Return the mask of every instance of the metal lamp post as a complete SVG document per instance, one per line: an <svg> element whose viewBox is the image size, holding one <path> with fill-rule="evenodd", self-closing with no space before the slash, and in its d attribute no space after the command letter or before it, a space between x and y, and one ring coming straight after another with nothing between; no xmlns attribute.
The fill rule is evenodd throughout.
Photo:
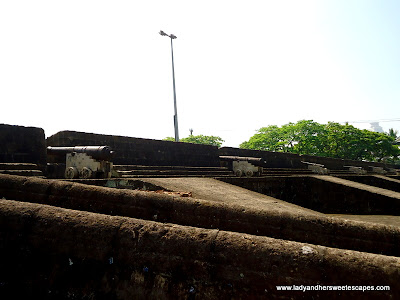
<svg viewBox="0 0 400 300"><path fill-rule="evenodd" d="M169 35L162 31L160 31L159 34L163 36L167 36L170 38L171 42L171 46L172 66L173 83L174 103L174 121L175 137L175 141L178 142L179 142L178 122L177 109L176 98L175 79L174 66L173 47L173 39L174 39L178 38L174 35L172 34Z"/></svg>

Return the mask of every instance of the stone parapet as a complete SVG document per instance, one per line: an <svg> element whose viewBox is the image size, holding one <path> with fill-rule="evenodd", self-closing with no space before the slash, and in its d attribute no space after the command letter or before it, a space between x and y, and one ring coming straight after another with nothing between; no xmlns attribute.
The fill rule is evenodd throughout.
<svg viewBox="0 0 400 300"><path fill-rule="evenodd" d="M304 212L295 209L271 208L267 210L247 207L235 204L227 204L187 197L181 197L150 192L116 189L86 185L77 183L0 174L0 198L51 205L65 208L105 214L123 216L196 227L246 233L251 234L326 246L387 255L400 256L400 228L382 225L337 219Z"/></svg>
<svg viewBox="0 0 400 300"><path fill-rule="evenodd" d="M46 165L46 150L44 129L33 127L28 127L0 124L0 163L30 163L37 164L42 171L45 171Z"/></svg>
<svg viewBox="0 0 400 300"><path fill-rule="evenodd" d="M0 200L0 252L3 258L0 262L0 296L5 299L12 298L71 299L264 299L323 298L336 299L346 297L369 299L394 299L400 297L398 285L400 278L400 258L301 243L297 242L225 231L190 227L66 209L45 205L7 200ZM318 291L314 292L292 291L277 291L279 285L292 286L374 286L382 285L391 287L390 291Z"/></svg>
<svg viewBox="0 0 400 300"><path fill-rule="evenodd" d="M207 145L155 140L128 137L97 134L71 131L61 131L47 139L47 146L95 146L108 145L115 151L115 155L113 159L113 164L124 165L142 165L165 166L219 166L218 147ZM50 161L60 163L65 162L65 158L49 157Z"/></svg>

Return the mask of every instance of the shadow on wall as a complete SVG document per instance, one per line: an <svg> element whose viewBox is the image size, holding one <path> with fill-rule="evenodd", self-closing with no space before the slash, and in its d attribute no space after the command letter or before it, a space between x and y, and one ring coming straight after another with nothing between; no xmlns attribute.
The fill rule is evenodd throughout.
<svg viewBox="0 0 400 300"><path fill-rule="evenodd" d="M28 127L0 124L0 163L30 163L37 164L42 171L44 171L46 167L46 147L44 129L33 127Z"/></svg>

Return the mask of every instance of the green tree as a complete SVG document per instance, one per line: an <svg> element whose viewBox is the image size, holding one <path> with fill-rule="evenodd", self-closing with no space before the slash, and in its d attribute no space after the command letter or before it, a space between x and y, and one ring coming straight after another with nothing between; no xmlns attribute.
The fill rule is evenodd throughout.
<svg viewBox="0 0 400 300"><path fill-rule="evenodd" d="M386 134L389 135L391 137L392 137L396 140L399 138L398 133L398 131L393 129L394 128L390 128L388 133Z"/></svg>
<svg viewBox="0 0 400 300"><path fill-rule="evenodd" d="M251 137L249 141L245 142L240 145L240 148L253 149L269 151L278 151L285 152L285 142L283 133L282 129L275 125L271 125L271 126L260 128L256 134L252 137Z"/></svg>
<svg viewBox="0 0 400 300"><path fill-rule="evenodd" d="M272 151L288 152L313 155L323 155L325 147L324 142L325 130L324 126L311 120L302 120L295 124L291 123L282 126L281 128L275 125L273 125L259 129L257 133L246 142L241 144L239 148L244 148L261 150Z"/></svg>
<svg viewBox="0 0 400 300"><path fill-rule="evenodd" d="M180 139L180 142L199 144L211 145L220 147L224 141L221 137L216 136L198 135L195 136L193 135L188 136L188 137ZM171 137L166 138L162 140L171 141L175 141L175 139Z"/></svg>
<svg viewBox="0 0 400 300"><path fill-rule="evenodd" d="M326 140L326 131L323 125L320 124L311 120L301 120L295 124L291 123L281 126L287 138L289 148L289 152L300 154L314 155L321 156L325 156Z"/></svg>
<svg viewBox="0 0 400 300"><path fill-rule="evenodd" d="M259 129L258 132L247 141L240 145L241 148L274 151L287 152L310 155L357 160L382 161L384 159L397 160L400 153L399 147L393 145L396 138L387 134L374 132L367 130L361 130L349 124L342 125L338 123L330 122L327 124L320 124L311 120L302 120L296 123L289 123L280 127L273 125Z"/></svg>
<svg viewBox="0 0 400 300"><path fill-rule="evenodd" d="M167 137L162 140L164 141L175 141L175 138L173 137Z"/></svg>

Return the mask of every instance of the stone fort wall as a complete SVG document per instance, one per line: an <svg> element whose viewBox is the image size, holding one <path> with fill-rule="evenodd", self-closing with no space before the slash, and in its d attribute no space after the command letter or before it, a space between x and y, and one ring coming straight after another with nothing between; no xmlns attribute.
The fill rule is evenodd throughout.
<svg viewBox="0 0 400 300"><path fill-rule="evenodd" d="M219 148L214 146L136 138L70 131L62 131L45 139L44 130L40 128L0 124L0 163L37 163L41 169L45 169L46 162L65 163L65 157L46 156L46 146L69 146L108 145L115 151L114 164L124 164L157 166L193 166L220 167L219 155L225 155L259 157L263 158L267 163L267 167L274 168L307 168L303 161L321 164L331 170L345 169L345 166L359 166L367 169L369 167L400 168L397 166L374 162L367 162L285 153L253 150L225 147Z"/></svg>
<svg viewBox="0 0 400 300"><path fill-rule="evenodd" d="M89 133L70 131L62 131L46 139L48 146L82 146L91 145L95 146L106 145L110 146L115 152L115 156L113 160L114 164L148 165L163 166L219 166L218 151L218 147L208 145L204 145L185 143L178 143L174 142L119 136L106 135ZM54 162L62 162L66 159L61 157L62 161L51 161Z"/></svg>
<svg viewBox="0 0 400 300"><path fill-rule="evenodd" d="M40 128L19 126L0 124L0 163L33 163L38 165L42 169L44 169L46 165L46 150L44 130Z"/></svg>
<svg viewBox="0 0 400 300"><path fill-rule="evenodd" d="M277 152L254 150L225 147L219 148L219 155L233 156L256 157L263 158L267 162L267 166L273 168L307 168L307 164L304 164L303 161L312 163L321 164L330 170L341 170L345 169L345 166L353 166L362 167L366 169L370 166L388 168L399 168L399 166L394 166L394 165L375 162L368 162L334 158L313 156L307 155L302 155L290 153Z"/></svg>
<svg viewBox="0 0 400 300"><path fill-rule="evenodd" d="M272 212L243 211L240 207L226 207L203 200L188 199L182 200L172 196L146 192L120 190L88 186L74 183L0 174L0 252L3 258L0 262L0 298L11 299L36 297L42 299L267 299L321 298L338 299L344 295L337 291L298 292L278 291L276 285L386 285L393 288L389 291L364 292L344 291L346 297L371 299L382 298L389 299L399 297L398 283L400 279L398 251L399 229L358 222L333 221L327 218L286 213L277 215ZM339 249L343 242L353 250ZM258 228L259 232L248 234L249 230ZM309 239L316 239L312 245ZM271 238L273 232L278 234Z"/></svg>

